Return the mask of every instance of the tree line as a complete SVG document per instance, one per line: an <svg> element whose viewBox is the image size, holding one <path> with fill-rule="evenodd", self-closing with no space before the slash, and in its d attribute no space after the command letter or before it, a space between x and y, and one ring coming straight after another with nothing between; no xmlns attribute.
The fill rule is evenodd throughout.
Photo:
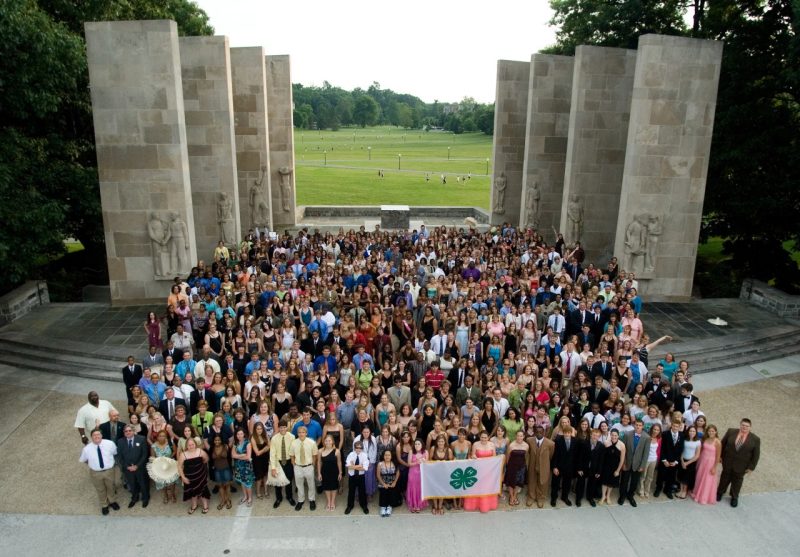
<svg viewBox="0 0 800 557"><path fill-rule="evenodd" d="M326 80L321 87L293 84L294 126L305 129L329 129L336 130L342 127L359 126L389 125L412 129L429 128L439 128L456 133L479 132L492 135L494 123L494 104L478 104L472 97L465 97L460 103L440 103L437 99L432 103L426 103L414 95L394 92L390 89L382 89L379 83L373 82L366 90L359 88L349 91L332 85Z"/></svg>

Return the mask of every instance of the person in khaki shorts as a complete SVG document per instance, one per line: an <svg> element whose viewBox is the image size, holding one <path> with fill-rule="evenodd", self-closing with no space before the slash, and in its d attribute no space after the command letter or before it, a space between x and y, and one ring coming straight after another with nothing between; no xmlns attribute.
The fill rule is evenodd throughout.
<svg viewBox="0 0 800 557"><path fill-rule="evenodd" d="M530 507L535 500L539 508L543 508L545 499L548 495L550 490L551 469L550 465L555 449L555 443L544 436L544 428L538 424L534 430L536 436L526 441L530 447L530 452L528 468L528 488L526 505Z"/></svg>
<svg viewBox="0 0 800 557"><path fill-rule="evenodd" d="M103 515L109 515L109 509L120 510L117 502L116 487L119 477L119 469L116 465L115 456L117 452L117 447L112 441L103 439L99 428L91 431L91 441L83 447L79 461L87 463L92 484L97 493Z"/></svg>

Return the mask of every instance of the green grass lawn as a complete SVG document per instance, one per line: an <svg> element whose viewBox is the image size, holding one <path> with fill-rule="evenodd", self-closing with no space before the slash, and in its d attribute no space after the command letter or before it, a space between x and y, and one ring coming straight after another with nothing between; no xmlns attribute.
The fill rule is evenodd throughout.
<svg viewBox="0 0 800 557"><path fill-rule="evenodd" d="M448 132L426 132L387 127L359 129L343 129L335 132L325 131L295 130L297 204L302 205L366 205L389 204L473 206L489 208L492 137L480 133L455 135ZM446 175L447 185L441 184L441 174ZM470 179L458 183L457 177L465 178L471 175ZM380 169L384 175L383 179L378 176Z"/></svg>

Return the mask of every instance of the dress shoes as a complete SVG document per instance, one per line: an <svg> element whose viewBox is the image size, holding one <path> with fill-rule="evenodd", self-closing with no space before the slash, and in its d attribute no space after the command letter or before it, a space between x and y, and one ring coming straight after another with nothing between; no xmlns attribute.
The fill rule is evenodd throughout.
<svg viewBox="0 0 800 557"><path fill-rule="evenodd" d="M666 494L667 498L671 500L674 499L674 495L673 495L672 491L667 491Z"/></svg>
<svg viewBox="0 0 800 557"><path fill-rule="evenodd" d="M369 514L369 509L367 507L363 507L363 513L366 514L364 515Z"/></svg>
<svg viewBox="0 0 800 557"><path fill-rule="evenodd" d="M732 498L730 503L731 507L736 508L738 505L738 498Z"/></svg>
<svg viewBox="0 0 800 557"><path fill-rule="evenodd" d="M146 500L142 502L142 508L147 508L149 504L149 500Z"/></svg>
<svg viewBox="0 0 800 557"><path fill-rule="evenodd" d="M654 493L653 496L654 498L658 498L660 495L662 491L661 488L657 488Z"/></svg>
<svg viewBox="0 0 800 557"><path fill-rule="evenodd" d="M301 510L303 506L303 502L299 502L294 506L295 511L299 511Z"/></svg>
<svg viewBox="0 0 800 557"><path fill-rule="evenodd" d="M594 499L589 499L588 501L591 507L596 507L596 503Z"/></svg>
<svg viewBox="0 0 800 557"><path fill-rule="evenodd" d="M111 509L116 511L120 509L119 505L115 502L111 503L110 502L109 506Z"/></svg>
<svg viewBox="0 0 800 557"><path fill-rule="evenodd" d="M721 493L717 493L716 496L716 501L719 502L722 500L723 494Z"/></svg>
<svg viewBox="0 0 800 557"><path fill-rule="evenodd" d="M348 515L352 512L353 508L354 507L348 506L345 510L345 514Z"/></svg>
<svg viewBox="0 0 800 557"><path fill-rule="evenodd" d="M571 507L572 506L572 502L567 498L563 498L562 500L565 505L569 507Z"/></svg>
<svg viewBox="0 0 800 557"><path fill-rule="evenodd" d="M109 507L105 506L107 507L102 507L101 511L103 515L108 515L109 513Z"/></svg>
<svg viewBox="0 0 800 557"><path fill-rule="evenodd" d="M624 503L624 499L623 497L619 497L617 501L618 505L622 506Z"/></svg>
<svg viewBox="0 0 800 557"><path fill-rule="evenodd" d="M556 507L556 501L555 499L551 499L550 503L551 507Z"/></svg>
<svg viewBox="0 0 800 557"><path fill-rule="evenodd" d="M274 509L278 508L281 504L282 503L282 499L276 499L273 504L273 509Z"/></svg>
<svg viewBox="0 0 800 557"><path fill-rule="evenodd" d="M633 497L629 497L628 500L631 506L635 508L638 506L636 501Z"/></svg>
<svg viewBox="0 0 800 557"><path fill-rule="evenodd" d="M531 499L527 499L526 501L526 505L527 507L531 507L533 504L533 500Z"/></svg>
<svg viewBox="0 0 800 557"><path fill-rule="evenodd" d="M315 511L316 509L316 505L315 501L310 501L310 509L311 511Z"/></svg>
<svg viewBox="0 0 800 557"><path fill-rule="evenodd" d="M287 498L288 503L292 506L294 506L296 505L296 501L291 497Z"/></svg>
<svg viewBox="0 0 800 557"><path fill-rule="evenodd" d="M581 500L576 500L575 504L576 506L576 507L580 508L581 506Z"/></svg>
<svg viewBox="0 0 800 557"><path fill-rule="evenodd" d="M128 507L129 509L134 507L138 501L138 499L133 499L129 502Z"/></svg>

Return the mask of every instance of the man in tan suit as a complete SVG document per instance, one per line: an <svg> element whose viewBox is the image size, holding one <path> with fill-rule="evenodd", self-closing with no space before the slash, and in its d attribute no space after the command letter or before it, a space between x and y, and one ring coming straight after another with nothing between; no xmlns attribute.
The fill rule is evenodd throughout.
<svg viewBox="0 0 800 557"><path fill-rule="evenodd" d="M738 506L738 497L745 476L755 469L760 457L760 438L750 432L752 424L749 419L745 418L741 420L739 429L732 428L727 431L721 442L721 453L722 471L717 492L717 500L719 502L730 484L731 504L734 508Z"/></svg>
<svg viewBox="0 0 800 557"><path fill-rule="evenodd" d="M540 426L535 426L535 438L530 438L526 441L530 447L530 455L528 469L528 488L526 505L530 507L535 500L539 508L543 508L545 499L549 491L551 472L550 464L555 450L555 443L544 436L544 428Z"/></svg>

